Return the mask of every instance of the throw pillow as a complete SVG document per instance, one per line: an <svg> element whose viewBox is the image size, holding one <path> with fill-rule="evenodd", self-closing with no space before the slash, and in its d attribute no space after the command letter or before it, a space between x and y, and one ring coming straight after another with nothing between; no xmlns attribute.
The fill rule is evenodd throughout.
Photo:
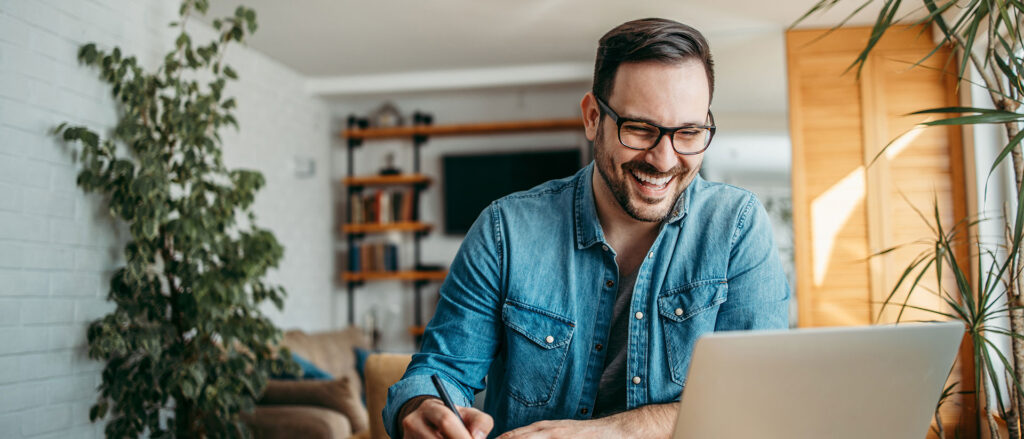
<svg viewBox="0 0 1024 439"><path fill-rule="evenodd" d="M341 413L349 419L353 432L358 432L368 428L368 414L348 377L332 380L322 380L290 381L270 380L258 404L271 405L311 405L331 409Z"/></svg>

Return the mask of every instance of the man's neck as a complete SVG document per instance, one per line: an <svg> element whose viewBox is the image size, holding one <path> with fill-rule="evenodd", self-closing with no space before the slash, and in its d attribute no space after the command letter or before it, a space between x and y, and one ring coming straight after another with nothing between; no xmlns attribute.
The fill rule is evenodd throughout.
<svg viewBox="0 0 1024 439"><path fill-rule="evenodd" d="M617 251L620 268L628 272L633 260L638 253L641 257L650 248L657 236L661 223L641 221L632 218L618 203L604 179L599 175L599 171L595 169L592 175L592 185L597 214L605 239Z"/></svg>

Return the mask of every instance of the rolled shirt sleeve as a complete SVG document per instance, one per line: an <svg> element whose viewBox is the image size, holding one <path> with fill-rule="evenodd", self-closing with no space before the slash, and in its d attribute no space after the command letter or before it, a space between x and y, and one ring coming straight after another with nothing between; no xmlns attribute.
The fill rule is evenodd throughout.
<svg viewBox="0 0 1024 439"><path fill-rule="evenodd" d="M440 289L440 299L433 317L425 330L421 351L414 356L402 379L389 388L387 403L383 411L385 428L392 437L397 437L397 416L404 404L412 398L422 395L438 396L429 376L437 373L447 385L446 389L456 405L471 406L474 399L474 395L485 387L485 378L499 344L501 329L500 305L503 261L500 213L493 202L476 220L467 234Z"/></svg>

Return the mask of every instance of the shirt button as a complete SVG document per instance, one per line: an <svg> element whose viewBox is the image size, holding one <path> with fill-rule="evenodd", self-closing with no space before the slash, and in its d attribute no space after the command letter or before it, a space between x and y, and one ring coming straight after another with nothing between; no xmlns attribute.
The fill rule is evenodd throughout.
<svg viewBox="0 0 1024 439"><path fill-rule="evenodd" d="M614 286L614 281L610 280L607 280L606 282L606 286L609 287L609 288Z"/></svg>
<svg viewBox="0 0 1024 439"><path fill-rule="evenodd" d="M632 382L635 384L640 384L642 380L641 379L639 376L635 376L632 378Z"/></svg>
<svg viewBox="0 0 1024 439"><path fill-rule="evenodd" d="M545 338L545 341L549 344L553 343L554 339L554 337L550 335Z"/></svg>
<svg viewBox="0 0 1024 439"><path fill-rule="evenodd" d="M676 308L674 312L676 316L681 316L683 313L683 309L681 308Z"/></svg>
<svg viewBox="0 0 1024 439"><path fill-rule="evenodd" d="M654 253L652 252L650 252L648 256L648 258L652 258L654 257Z"/></svg>
<svg viewBox="0 0 1024 439"><path fill-rule="evenodd" d="M609 247L606 245L602 245L602 249L607 252L608 250L609 252Z"/></svg>
<svg viewBox="0 0 1024 439"><path fill-rule="evenodd" d="M582 408L580 411L581 414L585 415L589 413L589 412L588 408Z"/></svg>
<svg viewBox="0 0 1024 439"><path fill-rule="evenodd" d="M643 318L643 316L644 316L642 312L636 312L635 317L635 318L639 320Z"/></svg>
<svg viewBox="0 0 1024 439"><path fill-rule="evenodd" d="M603 345L601 344L597 344L595 347L595 348L597 351L601 351L603 349Z"/></svg>

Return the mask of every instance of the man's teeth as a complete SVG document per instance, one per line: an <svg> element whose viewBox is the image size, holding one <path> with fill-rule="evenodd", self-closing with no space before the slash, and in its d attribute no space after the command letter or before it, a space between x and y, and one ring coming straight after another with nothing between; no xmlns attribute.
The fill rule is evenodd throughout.
<svg viewBox="0 0 1024 439"><path fill-rule="evenodd" d="M632 175L639 180L655 186L663 186L667 184L672 178L672 176L664 177L660 178L656 178L639 173L634 171Z"/></svg>

